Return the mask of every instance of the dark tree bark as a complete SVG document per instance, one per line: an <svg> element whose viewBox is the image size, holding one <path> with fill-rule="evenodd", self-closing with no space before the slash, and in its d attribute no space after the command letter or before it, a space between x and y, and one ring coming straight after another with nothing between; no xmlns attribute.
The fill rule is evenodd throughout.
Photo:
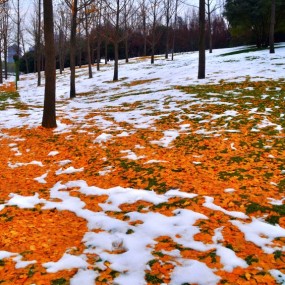
<svg viewBox="0 0 285 285"><path fill-rule="evenodd" d="M41 51L40 53L41 45L41 10L41 0L39 0L38 5L39 5L38 10L38 22L37 39L37 45L36 49L37 59L37 85L40 86L41 84Z"/></svg>
<svg viewBox="0 0 285 285"><path fill-rule="evenodd" d="M63 31L60 27L59 36L59 64L60 74L62 74L64 70L65 58L65 40Z"/></svg>
<svg viewBox="0 0 285 285"><path fill-rule="evenodd" d="M21 26L20 20L21 22L20 15L20 0L18 0L17 3L17 48L16 52L18 60L20 57L20 24ZM16 64L16 86L17 84L17 80L18 82L20 78L19 73L19 64Z"/></svg>
<svg viewBox="0 0 285 285"><path fill-rule="evenodd" d="M8 50L7 37L5 34L4 39L4 61L5 77L6 81L8 78L8 60L7 62L8 54Z"/></svg>
<svg viewBox="0 0 285 285"><path fill-rule="evenodd" d="M147 54L147 34L146 19L146 12L144 9L143 14L143 40L144 38L143 45L143 55L146 56Z"/></svg>
<svg viewBox="0 0 285 285"><path fill-rule="evenodd" d="M3 40L4 56L4 60L5 78L7 81L8 77L8 35L9 17L8 11L7 9L6 11L4 21L5 22L4 31ZM8 9L8 5L7 8Z"/></svg>
<svg viewBox="0 0 285 285"><path fill-rule="evenodd" d="M271 0L271 17L270 26L269 41L270 49L270 53L275 53L274 42L274 38L275 22L275 11L276 9L275 0Z"/></svg>
<svg viewBox="0 0 285 285"><path fill-rule="evenodd" d="M174 25L173 30L172 45L172 56L171 58L173 62L174 59L175 45L176 37L177 21L178 5L178 0L176 0L175 7L175 14Z"/></svg>
<svg viewBox="0 0 285 285"><path fill-rule="evenodd" d="M146 9L147 11L146 4L146 0L142 0L140 3L140 13L142 20L142 25L143 43L143 56L146 56L147 54L147 16Z"/></svg>
<svg viewBox="0 0 285 285"><path fill-rule="evenodd" d="M96 65L97 71L100 71L100 67L101 53L101 39L99 38L97 38L97 43L96 58Z"/></svg>
<svg viewBox="0 0 285 285"><path fill-rule="evenodd" d="M114 72L113 81L117 81L118 79L118 69L119 53L119 45L118 41L115 41L114 44Z"/></svg>
<svg viewBox="0 0 285 285"><path fill-rule="evenodd" d="M150 4L151 24L151 35L150 39L151 39L150 43L151 49L151 64L154 64L155 56L155 51L157 42L158 42L161 35L157 30L157 26L161 17L161 12L160 7L161 1L159 0L152 0Z"/></svg>
<svg viewBox="0 0 285 285"><path fill-rule="evenodd" d="M109 63L108 62L108 43L107 39L105 39L104 44L105 58L105 64Z"/></svg>
<svg viewBox="0 0 285 285"><path fill-rule="evenodd" d="M171 15L170 14L170 0L167 0L166 3L166 37L165 54L165 59L168 59L169 55L169 27Z"/></svg>
<svg viewBox="0 0 285 285"><path fill-rule="evenodd" d="M92 65L91 52L90 39L89 28L88 17L87 4L84 8L85 16L85 33L87 41L87 48L88 66L88 70L89 78L93 78Z"/></svg>
<svg viewBox="0 0 285 285"><path fill-rule="evenodd" d="M117 81L118 79L118 70L119 52L119 28L120 10L120 0L117 0L116 13L116 18L115 31L114 48L114 72L113 81Z"/></svg>
<svg viewBox="0 0 285 285"><path fill-rule="evenodd" d="M156 41L156 37L155 33L156 29L156 18L157 14L156 16L157 5L157 1L154 1L153 8L153 18L152 29L152 33L151 50L151 64L154 64L155 49Z"/></svg>
<svg viewBox="0 0 285 285"><path fill-rule="evenodd" d="M0 45L0 84L4 83L3 82L3 78L2 65L2 54L1 49L2 51L1 43Z"/></svg>
<svg viewBox="0 0 285 285"><path fill-rule="evenodd" d="M151 45L151 64L154 64L155 52L155 41L154 43L155 39L155 36L152 37L154 38Z"/></svg>
<svg viewBox="0 0 285 285"><path fill-rule="evenodd" d="M198 79L204 79L205 77L205 67L206 63L205 52L205 0L199 0L199 58L198 75Z"/></svg>
<svg viewBox="0 0 285 285"><path fill-rule="evenodd" d="M74 98L76 97L75 80L75 71L76 51L76 34L77 22L78 2L79 1L75 0L72 3L72 11L71 26L70 45L70 68L71 72L70 79L70 98Z"/></svg>
<svg viewBox="0 0 285 285"><path fill-rule="evenodd" d="M57 29L58 31L58 57L60 74L62 74L64 70L65 66L66 51L67 33L67 32L70 27L69 26L68 11L66 11L66 7L63 4L59 6L58 11Z"/></svg>
<svg viewBox="0 0 285 285"><path fill-rule="evenodd" d="M81 68L82 66L82 54L83 50L82 43L83 42L82 39L80 25L77 26L79 26L77 30L78 30L78 36L77 41L79 44L77 46L77 60L75 64L75 66L77 62L78 67Z"/></svg>
<svg viewBox="0 0 285 285"><path fill-rule="evenodd" d="M207 9L208 25L208 30L209 46L209 53L212 53L212 30L211 13L212 13L211 10L210 4L211 6L210 0L207 0Z"/></svg>
<svg viewBox="0 0 285 285"><path fill-rule="evenodd" d="M96 36L97 40L96 57L96 65L97 71L100 71L101 52L101 48L102 38L101 32L102 26L101 28L102 11L102 1L100 1L99 4L99 14L97 18L97 23ZM105 62L106 64L106 60L105 58Z"/></svg>
<svg viewBox="0 0 285 285"><path fill-rule="evenodd" d="M54 128L57 126L56 121L55 98L56 90L56 71L55 50L54 35L53 12L53 0L44 0L43 5L44 3L44 28L45 50L45 86L44 105L44 109L42 122L42 126L46 128Z"/></svg>
<svg viewBox="0 0 285 285"><path fill-rule="evenodd" d="M129 61L129 33L128 20L128 16L127 5L124 5L124 25L125 33L124 37L125 37L124 41L125 47L125 62L128 63Z"/></svg>

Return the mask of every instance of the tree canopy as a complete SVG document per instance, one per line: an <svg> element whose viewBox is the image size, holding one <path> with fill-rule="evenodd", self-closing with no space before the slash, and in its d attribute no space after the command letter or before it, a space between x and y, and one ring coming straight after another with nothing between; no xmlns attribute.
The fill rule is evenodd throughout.
<svg viewBox="0 0 285 285"><path fill-rule="evenodd" d="M224 15L227 19L229 23L232 40L234 44L240 44L255 43L257 47L268 46L268 39L270 23L271 7L271 0L227 0L225 4L225 10ZM285 5L282 0L277 0L276 3L276 31L285 31L285 19L282 15L285 11Z"/></svg>

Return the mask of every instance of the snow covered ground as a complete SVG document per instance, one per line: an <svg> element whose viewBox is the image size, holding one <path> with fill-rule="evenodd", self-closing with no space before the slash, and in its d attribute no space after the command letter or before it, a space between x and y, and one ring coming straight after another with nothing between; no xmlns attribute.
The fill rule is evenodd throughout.
<svg viewBox="0 0 285 285"><path fill-rule="evenodd" d="M222 268L209 267L202 259L186 258L179 249L161 252L162 255L167 255L173 267L168 284L174 285L191 284L212 285L221 283L220 271L230 273L237 268L247 269L251 264L224 243L223 226L215 228L210 242L196 240L194 236L202 231L197 222L208 220L210 216L207 211L223 213L232 225L242 233L246 242L250 242L260 249L266 256L285 251L285 244L275 244L275 239L285 238L285 229L279 225L266 223L265 218L257 218L247 215L243 209L230 210L220 206L211 195L202 195L201 212L177 206L169 216L149 207L142 207L142 211L131 211L124 214L124 219L116 217L113 213L120 213L122 204L133 204L139 201L144 201L156 207L177 198L190 202L201 195L194 191L185 192L180 189L168 189L163 193L141 189L125 188L120 186L104 189L80 179L62 182L62 176L85 173L85 165L79 165L67 158L56 161L60 153L58 149L50 149L43 160L21 161L22 151L19 147L22 138L9 136L9 128L23 128L33 129L41 124L44 86L36 87L36 74L24 75L19 83L20 100L28 108L16 109L12 105L0 112L1 140L8 139L10 148L14 156L6 166L10 170L27 167L37 167L43 170L40 176L35 174L34 180L42 187L52 175L58 180L50 189L50 198L44 197L38 192L26 197L13 192L0 206L0 211L10 206L28 209L41 205L42 210L53 209L70 211L86 221L88 229L82 240L85 250L79 255L70 254L68 248L60 260L51 260L42 264L48 273L52 273L67 269L78 268L77 273L70 279L70 284L95 284L95 279L108 267L119 273L111 284L130 285L146 285L146 271L151 270L150 261L154 259L154 250L158 237L167 236L180 247L200 252L214 252L220 263ZM131 59L130 64L120 63L119 73L121 80L112 83L112 63L101 66L101 71L94 71L94 79L88 79L86 68L78 69L76 80L77 98L69 100L69 70L65 71L63 75L57 75L57 105L58 127L53 134L66 134L66 139L70 138L76 133L88 134L95 148L108 148L108 144L128 138L143 130L160 133L157 137L149 140L149 146L171 149L175 140L183 135L194 134L207 137L220 137L226 133L241 133L241 129L235 129L228 123L241 120L244 116L232 101L221 100L220 94L210 93L204 98L174 87L179 86L214 84L218 85L227 82L261 81L272 80L285 81L285 45L280 44L275 54L270 54L267 50L223 56L227 52L237 51L242 48L214 50L213 54L207 54L206 80L197 80L197 52L177 54L173 62L158 56L153 66L145 59ZM262 111L252 106L249 97L244 106L249 105L247 112L248 117L260 116L259 120L252 120L252 133L258 132L267 127L273 127L280 137L284 137L283 125L284 109L279 110L279 119L271 120L273 110L281 108L277 104ZM144 146L134 142L133 148L121 150L118 156L129 161L143 161L143 165L172 163L170 157L153 157L144 152ZM96 197L107 195L106 201L99 204L101 211L93 211L87 208L83 200L70 194L70 188L83 195ZM37 263L37 260L24 260L19 252L8 252L0 248L0 259L13 258L19 268ZM275 279L277 283L285 284L285 272L275 268L268 269L264 267L255 270L264 271ZM283 205L285 200L284 191L275 196L268 195L268 205ZM174 113L177 120L167 128L158 129L157 122L165 118ZM107 163L97 174L103 178L112 179L113 165ZM225 108L219 113L198 109L205 104L211 104ZM204 164L206 159L197 152L192 158L193 168ZM237 191L231 184L220 192L230 196ZM58 167L55 172L44 161L47 157L51 158ZM89 264L87 254L95 254L98 258L96 264ZM229 140L228 146L231 151L239 151L240 146ZM279 182L272 179L265 187L274 188ZM222 128L211 123L220 119L224 124ZM187 114L187 122L183 121L184 109L190 110ZM237 98L242 95L240 91L229 95ZM191 124L191 120L199 122L198 127ZM280 176L284 175L284 169L280 169ZM270 93L262 95L264 99L268 97ZM245 282L249 282L250 278L246 275ZM269 153L269 158L274 159L274 155Z"/></svg>

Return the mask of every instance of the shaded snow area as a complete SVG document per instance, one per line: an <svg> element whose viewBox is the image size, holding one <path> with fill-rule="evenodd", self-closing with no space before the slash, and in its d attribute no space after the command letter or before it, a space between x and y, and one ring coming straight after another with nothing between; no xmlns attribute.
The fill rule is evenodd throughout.
<svg viewBox="0 0 285 285"><path fill-rule="evenodd" d="M60 149L46 149L46 156L32 154L20 135L8 134L18 128L32 130L40 125L42 114L44 86L37 87L35 74L26 75L19 83L20 102L27 108L5 108L0 114L0 140L10 141L5 147L13 154L5 166L11 172L32 169L27 176L27 187L32 189L29 196L20 195L14 188L5 201L0 200L0 214L7 207L17 207L21 209L40 209L44 211L71 212L86 223L87 229L81 241L84 249L77 255L68 247L59 260L52 260L41 263L48 274L58 273L63 270L77 269L69 281L71 285L93 285L107 267L114 273L112 282L104 284L127 285L166 284L159 278L145 272L151 272L153 264L170 266L168 285L197 284L201 285L234 284L225 282L225 276L240 275L245 284L250 284L251 275L244 275L238 271L249 269L274 278L277 284L285 284L285 269L268 267L264 261L255 267L255 253L245 255L241 240L257 250L264 260L285 260L285 229L279 225L285 201L284 190L278 191L280 177L284 177L285 168L279 167L275 177L268 167L264 176L267 184L262 186L269 196L262 199L266 206L257 209L259 217L251 216L257 204L252 202L252 208L246 208L249 194L256 191L259 180L245 166L244 153L249 153L246 159L254 164L260 157L271 166L284 160L285 152L271 151L277 144L269 140L264 143L262 133L271 128L276 139L284 139L284 109L280 111L279 104L285 100L269 90L258 99L266 100L273 95L270 106L256 106L249 89L223 90L223 94L212 90L198 95L197 87L207 84L240 83L248 81L284 80L284 69L285 48L281 43L274 56L265 51L254 52L254 62L249 53L234 54L229 57L222 55L239 49L215 50L213 54L207 55L206 80L196 80L197 53L176 54L174 62L158 57L154 65L143 59L131 59L129 64L120 63L120 81L111 82L113 64L102 65L100 72L94 71L94 79L87 79L87 68L78 69L76 78L77 98L69 100L69 70L57 77L57 104L58 128L50 132L55 136L64 135L67 142L88 136L88 145L84 151L78 148L75 158L68 155L71 148L66 147L64 155L59 141L55 143ZM185 178L180 174L184 172L190 185L197 175L203 175L202 182L182 190L169 180L167 187L158 179L148 179L148 187L131 187L143 179L144 171L151 168L161 171L168 167L171 174L178 181ZM21 252L10 252L2 249L0 244L0 260L12 259L17 269L40 263L38 260L26 260ZM207 172L214 173L226 154L231 154L233 163L239 163L238 170L232 169L214 174L219 179L214 192ZM235 135L252 137L259 133L258 147L266 153L251 154L248 150L250 146L233 139ZM124 179L131 182L124 188L115 174L119 167L124 168L128 173ZM218 143L224 146L219 153L212 153L208 143L209 139L219 139ZM268 222L267 212L270 207L281 212L277 222ZM81 156L94 150L99 151L87 161L82 161ZM84 179L84 175L94 176L102 184L90 183ZM187 142L188 146L183 152L175 153L174 148ZM162 240L167 240L173 246L157 249ZM89 171L91 163L101 165L93 172ZM113 187L103 187L104 183L113 179ZM238 195L244 200L236 205L233 200ZM247 179L253 180L252 184L237 184ZM91 207L86 201L101 201ZM203 145L194 140L199 137L204 138ZM209 165L207 154L216 160ZM38 189L28 184L29 180L37 184ZM152 185L160 185L161 191L154 190ZM258 171L264 171L265 166L260 163ZM209 226L213 220L217 223L214 229ZM138 178L134 181L129 176L134 173ZM220 195L225 195L229 201L223 201ZM192 89L187 90L177 87L186 87L190 85ZM91 264L90 255L97 257ZM22 158L29 154L27 162ZM246 176L244 168L251 174ZM272 119L272 113L279 115ZM245 130L243 124L251 127ZM172 156L166 154L172 150ZM186 163L190 167L185 170ZM131 207L140 203L139 207Z"/></svg>

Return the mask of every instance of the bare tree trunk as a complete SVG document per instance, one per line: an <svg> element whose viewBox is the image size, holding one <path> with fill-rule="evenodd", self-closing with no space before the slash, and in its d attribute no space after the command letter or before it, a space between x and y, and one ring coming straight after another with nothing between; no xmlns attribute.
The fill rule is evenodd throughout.
<svg viewBox="0 0 285 285"><path fill-rule="evenodd" d="M0 42L0 84L4 83L3 82L3 78L2 63L2 51L1 53L2 47Z"/></svg>
<svg viewBox="0 0 285 285"><path fill-rule="evenodd" d="M115 55L114 62L114 72L113 81L117 81L118 79L118 68L119 52L119 45L118 41L115 41L114 44L114 57Z"/></svg>
<svg viewBox="0 0 285 285"><path fill-rule="evenodd" d="M270 30L269 39L270 49L270 53L275 53L274 42L274 36L275 20L275 11L276 9L275 0L271 0L271 13Z"/></svg>
<svg viewBox="0 0 285 285"><path fill-rule="evenodd" d="M4 60L5 76L6 81L8 78L8 64L7 60L8 54L8 50L7 37L7 33L5 33L4 38L3 44L4 46Z"/></svg>
<svg viewBox="0 0 285 285"><path fill-rule="evenodd" d="M88 20L87 5L85 5L85 31L87 42L87 48L88 64L88 68L89 78L93 78L92 67L91 54L90 41L90 37L88 29Z"/></svg>
<svg viewBox="0 0 285 285"><path fill-rule="evenodd" d="M59 36L59 54L58 52L59 58L59 66L60 74L64 73L63 72L63 51L62 53L63 47L63 33L60 27Z"/></svg>
<svg viewBox="0 0 285 285"><path fill-rule="evenodd" d="M153 0L151 4L151 9L152 17L151 15L152 20L151 33L151 64L154 64L155 56L154 57L155 53L156 44L158 40L159 36L157 33L157 24L159 17L159 7L160 1L158 0Z"/></svg>
<svg viewBox="0 0 285 285"><path fill-rule="evenodd" d="M143 8L142 14L143 12L143 37L144 41L143 48L143 55L146 56L147 54L147 35L146 18L146 12L145 1L143 1L142 6L143 4L142 10Z"/></svg>
<svg viewBox="0 0 285 285"><path fill-rule="evenodd" d="M100 10L100 15L98 20L98 24L96 33L97 37L97 41L96 56L96 65L97 71L100 71L101 52L101 41L102 41L100 32L101 22L100 24L101 18L101 7ZM106 63L106 57L105 59L105 65Z"/></svg>
<svg viewBox="0 0 285 285"><path fill-rule="evenodd" d="M92 68L91 55L90 41L90 37L88 34L87 39L87 45L88 61L88 68L89 78L93 78Z"/></svg>
<svg viewBox="0 0 285 285"><path fill-rule="evenodd" d="M114 42L114 51L115 55L114 62L114 72L113 81L117 81L118 79L118 70L119 52L119 39L118 41L119 33L119 25L120 7L120 0L117 0L116 17L116 23L115 28L116 32Z"/></svg>
<svg viewBox="0 0 285 285"><path fill-rule="evenodd" d="M7 9L5 13L4 20L4 27L3 44L4 62L5 76L4 74L6 81L8 78L8 44L8 37L9 19L8 6L6 6Z"/></svg>
<svg viewBox="0 0 285 285"><path fill-rule="evenodd" d="M205 67L206 63L205 52L205 0L199 0L199 60L198 75L198 79L204 79L205 77Z"/></svg>
<svg viewBox="0 0 285 285"><path fill-rule="evenodd" d="M167 0L166 6L167 4L166 11L166 38L165 55L165 59L168 59L169 53L169 30L170 14L170 0Z"/></svg>
<svg viewBox="0 0 285 285"><path fill-rule="evenodd" d="M100 69L101 52L101 42L99 38L97 40L97 46L96 57L96 61L97 71L101 70Z"/></svg>
<svg viewBox="0 0 285 285"><path fill-rule="evenodd" d="M154 58L155 52L155 48L154 39L151 46L151 64L154 64Z"/></svg>
<svg viewBox="0 0 285 285"><path fill-rule="evenodd" d="M56 75L55 70L56 72L55 51L54 35L53 16L53 5L52 0L44 0L44 27L45 49L45 85L44 108L42 123L42 126L46 128L54 128L57 126L56 121L55 98L56 86Z"/></svg>
<svg viewBox="0 0 285 285"><path fill-rule="evenodd" d="M82 52L81 37L81 32L79 28L79 34L78 32L79 41L78 39L79 44L78 45L77 56L77 60L75 65L78 65L79 68L83 67L82 66Z"/></svg>
<svg viewBox="0 0 285 285"><path fill-rule="evenodd" d="M127 6L125 2L124 9L124 20L125 36L125 62L128 63L129 61L129 37L128 22L127 15L128 17Z"/></svg>
<svg viewBox="0 0 285 285"><path fill-rule="evenodd" d="M39 0L38 5L39 5L38 10L38 23L37 40L37 49L36 47L37 55L37 85L40 86L41 84L41 51L40 53L41 47L41 0Z"/></svg>
<svg viewBox="0 0 285 285"><path fill-rule="evenodd" d="M175 15L174 24L173 31L172 46L172 61L174 60L175 44L176 36L177 20L178 4L178 0L176 0L175 7Z"/></svg>
<svg viewBox="0 0 285 285"><path fill-rule="evenodd" d="M108 62L108 42L106 38L105 41L105 47L104 45L105 53L105 64L109 63Z"/></svg>
<svg viewBox="0 0 285 285"><path fill-rule="evenodd" d="M212 28L211 17L210 0L207 0L207 9L208 25L208 30L209 46L209 53L212 53Z"/></svg>
<svg viewBox="0 0 285 285"><path fill-rule="evenodd" d="M72 13L71 26L70 45L70 68L71 72L70 79L70 98L75 98L76 96L75 83L75 71L76 51L76 37L77 19L77 15L78 9L77 4L77 0L74 0L72 4Z"/></svg>
<svg viewBox="0 0 285 285"><path fill-rule="evenodd" d="M19 81L20 77L19 76L19 67L20 51L20 0L18 0L17 3L17 51L16 51L18 59L18 64L16 64L16 82Z"/></svg>

